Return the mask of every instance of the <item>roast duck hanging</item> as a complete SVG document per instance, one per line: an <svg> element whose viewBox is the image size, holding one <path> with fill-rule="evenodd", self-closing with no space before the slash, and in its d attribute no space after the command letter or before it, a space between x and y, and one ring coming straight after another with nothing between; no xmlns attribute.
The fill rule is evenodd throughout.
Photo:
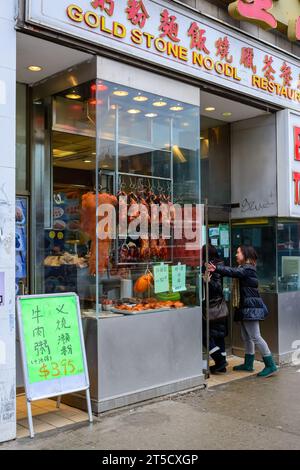
<svg viewBox="0 0 300 470"><path fill-rule="evenodd" d="M153 192L149 190L144 190L136 194L133 191L128 194L123 191L118 192L119 206L120 210L119 215L123 222L126 217L128 225L136 220L143 213L147 222L162 224L163 220L162 211L157 210L163 205L173 206L169 197L163 194L157 195ZM130 241L122 246L120 253L120 262L126 262L145 261L151 259L164 260L168 260L170 256L169 249L166 239L159 236L159 238L151 238L147 235L152 231L148 229L146 237L141 236L137 243L135 240ZM173 215L165 213L164 218L164 222L169 222L174 220ZM172 220L165 220L169 216ZM127 205L127 213L124 206Z"/></svg>
<svg viewBox="0 0 300 470"><path fill-rule="evenodd" d="M91 245L89 267L89 271L91 275L96 275L96 254L97 248L96 235L97 231L96 226L105 216L100 217L98 216L96 221L96 194L92 192L88 192L82 196L81 225L83 231L87 233L91 240ZM104 273L108 267L112 239L111 238L111 233L110 228L107 223L103 229L104 233L98 239L98 273ZM98 206L105 204L110 204L114 206L118 205L118 199L114 196L106 193L98 194Z"/></svg>

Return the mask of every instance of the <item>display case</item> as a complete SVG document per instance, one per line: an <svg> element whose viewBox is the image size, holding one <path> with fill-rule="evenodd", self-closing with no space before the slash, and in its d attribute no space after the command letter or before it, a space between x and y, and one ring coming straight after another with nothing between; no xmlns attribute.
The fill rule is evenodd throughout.
<svg viewBox="0 0 300 470"><path fill-rule="evenodd" d="M156 75L123 65L116 84L116 63L98 57L96 70L99 78L87 80L87 67L80 67L71 73L77 84L70 88L68 74L34 91L33 116L34 123L33 156L35 160L33 179L35 193L41 196L33 210L35 218L34 265L35 292L75 292L79 295L90 371L93 408L97 412L202 383L202 325L200 281L201 249L200 158L199 154L200 136L199 90L182 84L180 101L176 82L166 78L159 83ZM81 394L64 399L84 407ZM51 192L42 192L50 184ZM50 121L50 134L46 127Z"/></svg>

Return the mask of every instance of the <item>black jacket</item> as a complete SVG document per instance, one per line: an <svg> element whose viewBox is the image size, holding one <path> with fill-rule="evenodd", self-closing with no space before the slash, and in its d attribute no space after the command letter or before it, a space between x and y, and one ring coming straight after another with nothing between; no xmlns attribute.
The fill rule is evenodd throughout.
<svg viewBox="0 0 300 470"><path fill-rule="evenodd" d="M258 291L258 281L256 267L250 264L246 264L235 268L221 266L217 264L215 272L223 276L239 279L240 301L240 305L235 312L235 321L262 320L266 318L268 311Z"/></svg>
<svg viewBox="0 0 300 470"><path fill-rule="evenodd" d="M223 291L223 282L222 275L216 272L212 272L209 284L209 302L210 306L213 306L217 300L224 298ZM213 322L210 322L210 336L216 338L225 338L228 334L227 318L221 320ZM206 322L203 318L203 327L204 337L206 334ZM223 262L217 261L212 262L218 266L223 266ZM204 300L203 305L203 312L205 312L206 307L206 303ZM204 265L202 270L204 274L206 269Z"/></svg>

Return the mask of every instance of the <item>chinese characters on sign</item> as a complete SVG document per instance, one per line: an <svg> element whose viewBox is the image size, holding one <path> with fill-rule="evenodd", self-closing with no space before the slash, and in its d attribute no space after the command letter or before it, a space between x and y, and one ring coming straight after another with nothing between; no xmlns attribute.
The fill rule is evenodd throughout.
<svg viewBox="0 0 300 470"><path fill-rule="evenodd" d="M29 21L39 25L49 26L53 29L77 36L86 41L96 43L108 49L114 49L137 58L161 65L188 75L210 81L221 86L230 87L234 84L236 90L279 105L287 105L297 110L300 102L300 68L296 61L291 58L285 59L283 55L269 47L259 47L250 40L238 35L226 27L201 17L195 13L185 11L181 12L179 7L175 5L171 7L169 3L144 0L80 0L73 4L68 0L53 0L47 3L40 0L31 0L32 5ZM247 17L269 28L277 24L281 25L284 20L280 15L286 15L286 9L277 7L282 4L282 0L241 0L229 3L229 10L237 17ZM290 0L292 24L300 26L300 0Z"/></svg>
<svg viewBox="0 0 300 470"><path fill-rule="evenodd" d="M178 265L172 266L172 291L175 292L185 291L186 289L186 265L182 265L179 263Z"/></svg>
<svg viewBox="0 0 300 470"><path fill-rule="evenodd" d="M68 376L82 374L84 370L77 313L77 305L75 297L57 297L52 297L21 299L22 309L22 315L29 382L30 384L47 380L56 379Z"/></svg>
<svg viewBox="0 0 300 470"><path fill-rule="evenodd" d="M294 193L294 203L296 206L300 206L300 164L299 166L300 158L300 127L298 127L294 126L293 131L293 136L294 140L293 144L294 154L294 162L298 162L299 167L299 171L293 171Z"/></svg>
<svg viewBox="0 0 300 470"><path fill-rule="evenodd" d="M127 18L132 24L136 26L137 24L142 29L145 25L146 21L149 17L149 15L144 5L142 0L139 1L135 0L128 0L128 5L126 9L127 17Z"/></svg>
<svg viewBox="0 0 300 470"><path fill-rule="evenodd" d="M164 293L169 291L169 268L167 264L161 263L160 265L154 266L153 270L154 274L154 291L156 294L159 293Z"/></svg>

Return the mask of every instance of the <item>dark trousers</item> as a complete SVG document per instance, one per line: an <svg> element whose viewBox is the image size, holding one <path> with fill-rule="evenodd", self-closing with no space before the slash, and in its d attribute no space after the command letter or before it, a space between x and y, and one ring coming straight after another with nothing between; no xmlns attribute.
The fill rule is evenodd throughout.
<svg viewBox="0 0 300 470"><path fill-rule="evenodd" d="M225 337L226 335L227 337L227 323L224 322L225 328L225 334L221 334L221 332L216 332L216 334L214 334L215 326L212 326L212 328L210 328L209 343L209 353L211 354L215 352L220 351L223 356L226 356ZM207 348L206 333L206 322L204 319L203 324L203 344L205 348Z"/></svg>

